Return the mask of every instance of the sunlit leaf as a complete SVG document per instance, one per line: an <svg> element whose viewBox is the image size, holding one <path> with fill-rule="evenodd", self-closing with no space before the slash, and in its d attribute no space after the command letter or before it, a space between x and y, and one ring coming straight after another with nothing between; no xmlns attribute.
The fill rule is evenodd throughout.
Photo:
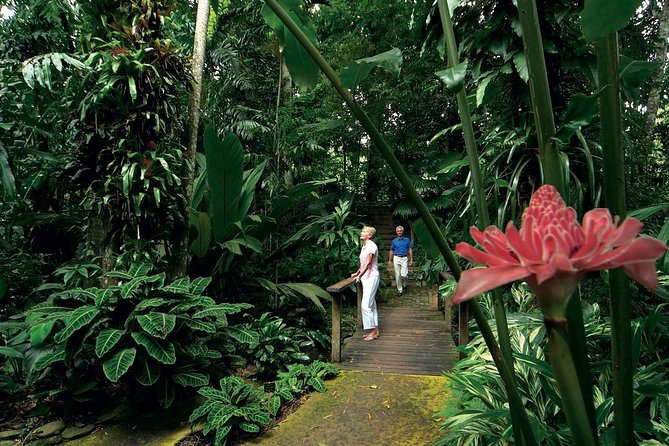
<svg viewBox="0 0 669 446"><path fill-rule="evenodd" d="M350 90L354 90L360 83L366 79L374 68L379 67L392 74L399 75L403 60L403 56L401 50L394 48L390 50L370 57L360 59L354 62L342 71L341 76L342 85Z"/></svg>

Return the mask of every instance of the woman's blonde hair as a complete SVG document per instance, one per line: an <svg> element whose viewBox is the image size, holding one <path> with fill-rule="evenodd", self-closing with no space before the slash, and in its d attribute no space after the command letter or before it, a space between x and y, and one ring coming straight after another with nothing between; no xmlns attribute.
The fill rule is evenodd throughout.
<svg viewBox="0 0 669 446"><path fill-rule="evenodd" d="M370 236L370 238L372 238L374 237L376 233L376 229L374 227L370 226L363 226L362 230L366 230L369 232Z"/></svg>

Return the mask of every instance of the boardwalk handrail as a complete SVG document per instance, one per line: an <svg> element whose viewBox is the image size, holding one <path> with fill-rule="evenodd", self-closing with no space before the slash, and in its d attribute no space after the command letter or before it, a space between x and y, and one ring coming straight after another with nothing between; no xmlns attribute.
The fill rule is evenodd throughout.
<svg viewBox="0 0 669 446"><path fill-rule="evenodd" d="M468 306L465 302L464 304L458 304L458 331L459 329L458 345L466 345L469 340L469 323L468 325L469 317ZM448 280L453 278L453 276L446 272L440 272L440 278L443 283ZM439 298L439 306L441 307L443 302ZM447 317L451 317L448 314Z"/></svg>
<svg viewBox="0 0 669 446"><path fill-rule="evenodd" d="M341 301L342 303L341 293L356 283L355 277L349 277L326 288L332 297L332 328L331 332L332 352L332 362L336 363L341 362ZM357 323L360 328L362 322L361 312L362 290L360 284L357 288Z"/></svg>

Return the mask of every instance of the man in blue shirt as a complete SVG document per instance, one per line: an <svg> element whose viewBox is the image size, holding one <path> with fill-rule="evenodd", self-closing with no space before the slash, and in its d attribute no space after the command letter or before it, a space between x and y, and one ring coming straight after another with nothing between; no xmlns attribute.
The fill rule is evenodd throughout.
<svg viewBox="0 0 669 446"><path fill-rule="evenodd" d="M394 269L396 284L398 291L398 296L406 293L407 289L408 269L409 265L413 265L413 253L412 249L413 245L412 241L408 238L404 236L404 228L401 226L397 226L395 231L397 236L391 243L388 261L389 265L392 264Z"/></svg>

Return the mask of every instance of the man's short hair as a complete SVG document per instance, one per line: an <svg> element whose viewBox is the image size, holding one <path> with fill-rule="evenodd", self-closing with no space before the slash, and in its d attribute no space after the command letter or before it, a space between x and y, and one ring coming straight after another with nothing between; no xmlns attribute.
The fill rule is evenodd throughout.
<svg viewBox="0 0 669 446"><path fill-rule="evenodd" d="M398 230L396 229L401 229L403 232L404 230L403 226L399 225L394 229Z"/></svg>

